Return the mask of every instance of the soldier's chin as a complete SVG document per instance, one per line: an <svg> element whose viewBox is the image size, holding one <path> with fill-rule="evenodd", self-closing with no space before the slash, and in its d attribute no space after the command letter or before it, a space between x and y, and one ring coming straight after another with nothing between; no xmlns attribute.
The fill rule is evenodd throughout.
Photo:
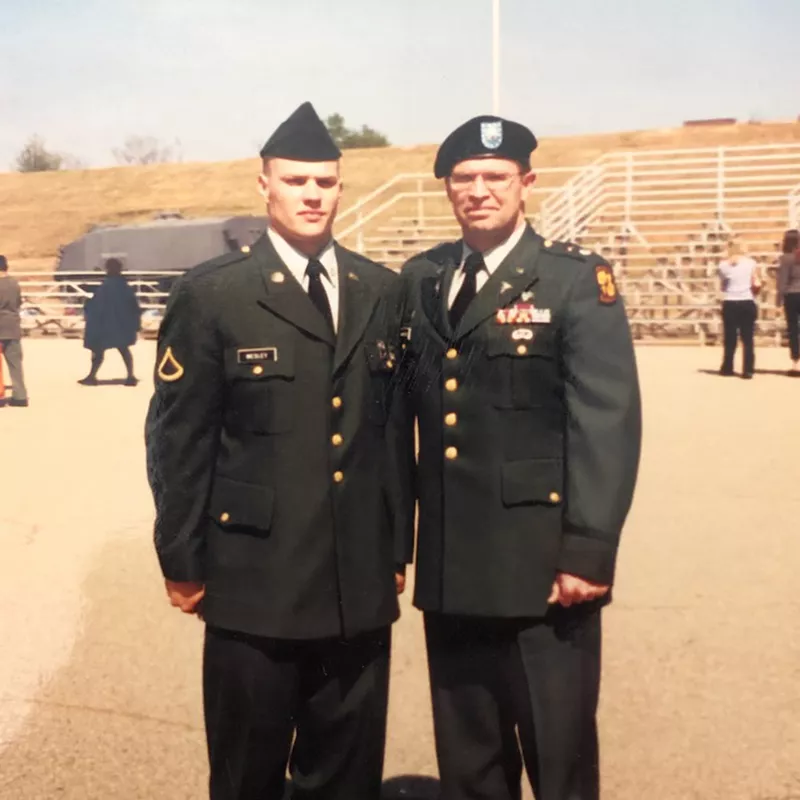
<svg viewBox="0 0 800 800"><path fill-rule="evenodd" d="M299 223L300 230L305 234L309 236L318 236L325 232L327 226L329 221L327 217L323 217L317 220L301 219Z"/></svg>
<svg viewBox="0 0 800 800"><path fill-rule="evenodd" d="M469 227L481 230L491 230L495 228L500 227L499 222L495 216L489 212L475 212L472 214L468 214L466 218Z"/></svg>

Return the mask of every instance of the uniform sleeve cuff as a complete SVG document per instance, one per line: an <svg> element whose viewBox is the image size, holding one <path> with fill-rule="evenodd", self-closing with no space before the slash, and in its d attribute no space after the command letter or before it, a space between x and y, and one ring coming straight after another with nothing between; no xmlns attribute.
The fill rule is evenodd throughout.
<svg viewBox="0 0 800 800"><path fill-rule="evenodd" d="M613 585L616 562L617 544L608 541L608 534L600 534L587 530L583 532L572 532L564 535L557 567L558 571L574 575L601 585Z"/></svg>

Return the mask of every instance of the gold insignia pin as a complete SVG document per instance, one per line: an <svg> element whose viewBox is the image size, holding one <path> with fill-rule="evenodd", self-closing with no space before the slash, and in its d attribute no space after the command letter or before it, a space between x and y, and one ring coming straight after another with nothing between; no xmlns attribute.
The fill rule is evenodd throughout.
<svg viewBox="0 0 800 800"><path fill-rule="evenodd" d="M279 284L285 282L285 275L281 272L273 272L271 275L271 281Z"/></svg>
<svg viewBox="0 0 800 800"><path fill-rule="evenodd" d="M502 294L508 291L513 287L510 283L504 281L501 285L500 293Z"/></svg>
<svg viewBox="0 0 800 800"><path fill-rule="evenodd" d="M353 272L348 273L348 277L350 280L359 281L359 277Z"/></svg>
<svg viewBox="0 0 800 800"><path fill-rule="evenodd" d="M517 267L515 271L516 271L517 274L523 274L524 272L524 268L520 267Z"/></svg>
<svg viewBox="0 0 800 800"><path fill-rule="evenodd" d="M549 240L545 240L543 244L544 244L545 247L548 248L552 247L553 243L553 241L548 239Z"/></svg>
<svg viewBox="0 0 800 800"><path fill-rule="evenodd" d="M241 252L245 254L249 254L251 249L249 246L245 245L240 248Z"/></svg>
<svg viewBox="0 0 800 800"><path fill-rule="evenodd" d="M171 347L168 347L158 367L158 377L165 382L174 382L182 378L185 372L184 368L175 357Z"/></svg>
<svg viewBox="0 0 800 800"><path fill-rule="evenodd" d="M534 298L534 293L530 291L524 291L521 295L521 300L522 298L523 302L528 302Z"/></svg>

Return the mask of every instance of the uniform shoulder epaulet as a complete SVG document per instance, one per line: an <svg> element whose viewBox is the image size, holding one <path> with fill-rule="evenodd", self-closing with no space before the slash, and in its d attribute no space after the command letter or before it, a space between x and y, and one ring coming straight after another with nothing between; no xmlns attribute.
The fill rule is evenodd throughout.
<svg viewBox="0 0 800 800"><path fill-rule="evenodd" d="M562 256L581 261L588 262L596 253L590 249L582 247L576 243L544 239L542 245L544 250L557 256Z"/></svg>
<svg viewBox="0 0 800 800"><path fill-rule="evenodd" d="M404 268L418 264L434 264L440 266L444 265L457 256L457 248L458 242L445 242L413 256L405 263Z"/></svg>
<svg viewBox="0 0 800 800"><path fill-rule="evenodd" d="M190 280L199 278L213 272L218 269L247 259L250 255L251 249L246 246L241 249L229 252L213 258L198 265L190 269L185 273L184 278Z"/></svg>
<svg viewBox="0 0 800 800"><path fill-rule="evenodd" d="M460 242L454 241L452 242L446 242L436 246L425 253L427 258L437 264L443 264L452 259L460 259L461 255L461 251L459 247Z"/></svg>
<svg viewBox="0 0 800 800"><path fill-rule="evenodd" d="M351 250L347 250L349 257L360 265L369 269L376 271L382 276L387 277L387 274L396 275L397 271L360 253Z"/></svg>
<svg viewBox="0 0 800 800"><path fill-rule="evenodd" d="M593 271L597 286L598 298L599 303L603 305L615 305L619 294L616 284L612 266L597 253L590 249L581 247L574 243L544 240L543 248L557 256L570 258L581 262Z"/></svg>

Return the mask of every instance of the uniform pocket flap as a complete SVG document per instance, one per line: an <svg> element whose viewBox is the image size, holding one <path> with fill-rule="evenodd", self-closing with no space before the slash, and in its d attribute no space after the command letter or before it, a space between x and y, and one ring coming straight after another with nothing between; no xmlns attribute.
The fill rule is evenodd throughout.
<svg viewBox="0 0 800 800"><path fill-rule="evenodd" d="M502 465L502 497L504 505L512 506L530 503L541 503L555 506L562 502L563 488L563 461L559 459L533 459L508 462Z"/></svg>
<svg viewBox="0 0 800 800"><path fill-rule="evenodd" d="M284 343L274 346L252 347L230 349L225 352L225 366L227 375L234 380L262 380L274 377L293 378L295 374L294 353L293 347L288 343Z"/></svg>
<svg viewBox="0 0 800 800"><path fill-rule="evenodd" d="M237 481L221 477L216 477L208 510L209 515L223 528L251 528L266 531L270 529L273 512L274 500L274 490L269 487Z"/></svg>
<svg viewBox="0 0 800 800"><path fill-rule="evenodd" d="M504 356L516 358L543 357L553 359L552 336L534 327L517 327L509 330L502 335L498 334L491 337L487 346L487 354L489 358Z"/></svg>

